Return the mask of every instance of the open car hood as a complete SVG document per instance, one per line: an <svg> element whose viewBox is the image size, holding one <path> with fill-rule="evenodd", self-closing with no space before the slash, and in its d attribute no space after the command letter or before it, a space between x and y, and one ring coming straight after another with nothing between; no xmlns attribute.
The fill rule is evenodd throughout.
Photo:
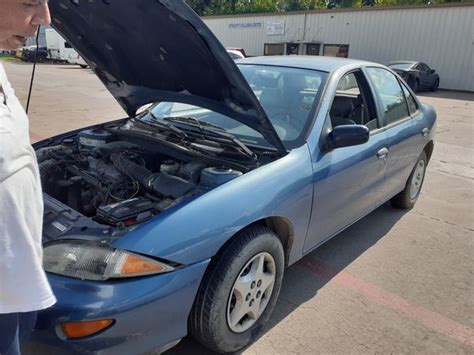
<svg viewBox="0 0 474 355"><path fill-rule="evenodd" d="M123 108L133 117L141 106L158 101L182 102L210 109L230 117L260 132L266 140L277 148L284 155L286 150L262 107L243 76L224 48L195 12L181 0L49 0L53 20L52 25L83 57Z"/></svg>

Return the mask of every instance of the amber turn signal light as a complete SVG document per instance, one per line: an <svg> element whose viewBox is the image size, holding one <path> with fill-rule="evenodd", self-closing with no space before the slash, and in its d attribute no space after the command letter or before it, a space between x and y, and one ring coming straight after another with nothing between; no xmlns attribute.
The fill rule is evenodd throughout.
<svg viewBox="0 0 474 355"><path fill-rule="evenodd" d="M133 255L127 255L121 269L121 275L136 274L144 274L161 272L166 269L160 264L152 260L146 259L145 258Z"/></svg>
<svg viewBox="0 0 474 355"><path fill-rule="evenodd" d="M89 336L97 333L109 327L113 323L113 319L106 319L102 320L87 321L75 322L66 322L61 324L61 328L64 334L69 338L79 338Z"/></svg>

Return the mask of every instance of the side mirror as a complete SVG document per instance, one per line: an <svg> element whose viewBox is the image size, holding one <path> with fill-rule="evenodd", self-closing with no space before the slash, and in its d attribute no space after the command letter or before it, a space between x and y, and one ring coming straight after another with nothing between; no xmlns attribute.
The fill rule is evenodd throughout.
<svg viewBox="0 0 474 355"><path fill-rule="evenodd" d="M436 72L435 69L431 69L430 72L432 74L434 74Z"/></svg>
<svg viewBox="0 0 474 355"><path fill-rule="evenodd" d="M326 145L329 150L345 147L358 145L366 143L369 139L370 135L369 130L366 126L362 125L341 125L333 128L333 129L329 134L327 138Z"/></svg>

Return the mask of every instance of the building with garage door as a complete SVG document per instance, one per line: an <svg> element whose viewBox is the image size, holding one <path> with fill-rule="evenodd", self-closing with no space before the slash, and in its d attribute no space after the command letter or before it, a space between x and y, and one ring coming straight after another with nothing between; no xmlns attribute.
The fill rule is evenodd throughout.
<svg viewBox="0 0 474 355"><path fill-rule="evenodd" d="M474 21L474 3L469 3L395 7L369 7L358 9L344 9L298 12L279 14L252 14L248 15L204 17L204 20L224 46L243 48L250 56L269 55L319 55L345 57L367 60L385 64L397 60L409 60L425 62L437 71L440 77L440 88L456 90L474 91Z"/></svg>

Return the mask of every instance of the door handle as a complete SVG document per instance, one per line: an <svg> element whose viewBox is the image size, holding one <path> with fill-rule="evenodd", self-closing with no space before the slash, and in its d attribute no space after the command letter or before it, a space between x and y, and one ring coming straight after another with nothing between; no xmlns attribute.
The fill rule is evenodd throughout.
<svg viewBox="0 0 474 355"><path fill-rule="evenodd" d="M429 133L429 129L425 127L422 131L422 136L424 137L428 135Z"/></svg>
<svg viewBox="0 0 474 355"><path fill-rule="evenodd" d="M389 151L388 150L385 146L384 148L380 149L377 153L377 157L383 159L385 159Z"/></svg>

